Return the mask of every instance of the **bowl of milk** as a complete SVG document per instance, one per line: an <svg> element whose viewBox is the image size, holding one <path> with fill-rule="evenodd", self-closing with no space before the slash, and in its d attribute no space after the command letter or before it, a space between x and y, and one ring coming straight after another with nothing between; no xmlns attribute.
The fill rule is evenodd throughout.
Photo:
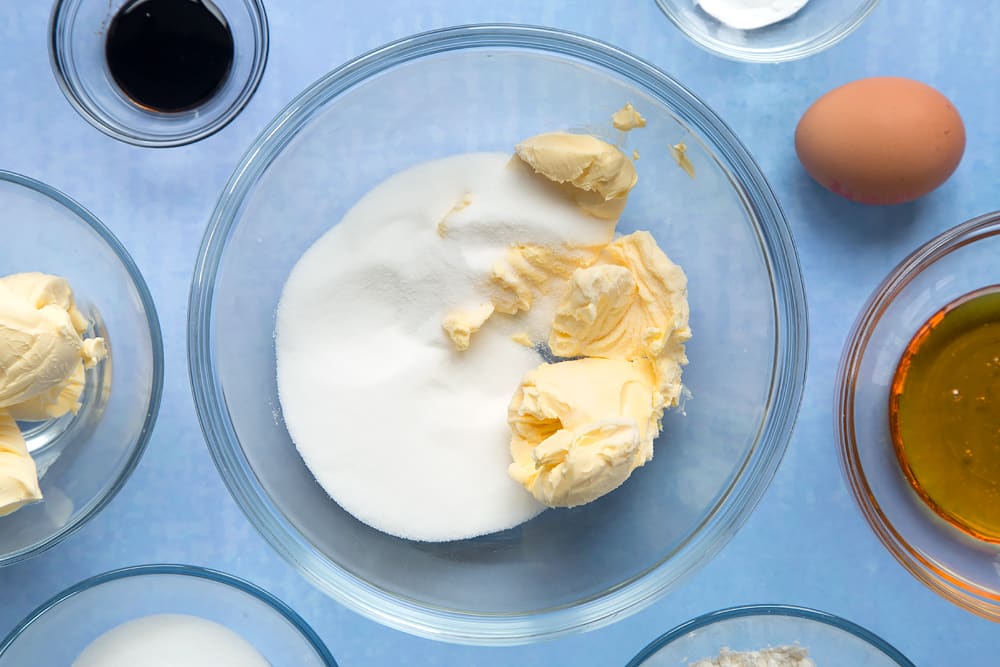
<svg viewBox="0 0 1000 667"><path fill-rule="evenodd" d="M257 586L221 572L184 565L144 565L112 571L80 582L48 601L27 617L0 645L0 667L22 667L26 665L65 665L73 667L177 667L336 667L336 662L311 627L284 603Z"/></svg>

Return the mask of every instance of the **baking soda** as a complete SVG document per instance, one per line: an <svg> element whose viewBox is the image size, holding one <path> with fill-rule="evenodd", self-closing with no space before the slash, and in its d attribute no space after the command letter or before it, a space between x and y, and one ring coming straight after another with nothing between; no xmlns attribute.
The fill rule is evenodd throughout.
<svg viewBox="0 0 1000 667"><path fill-rule="evenodd" d="M797 13L807 4L808 0L695 0L695 4L700 5L703 10L723 23L731 27L744 30L753 30L785 20Z"/></svg>

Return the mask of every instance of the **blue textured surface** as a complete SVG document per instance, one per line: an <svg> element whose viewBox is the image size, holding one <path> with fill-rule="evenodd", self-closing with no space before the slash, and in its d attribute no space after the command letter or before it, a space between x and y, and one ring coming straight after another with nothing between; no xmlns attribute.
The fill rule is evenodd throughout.
<svg viewBox="0 0 1000 667"><path fill-rule="evenodd" d="M885 0L862 27L840 45L807 60L779 66L746 65L717 58L688 43L648 0L615 3L510 1L370 0L363 2L269 1L272 46L268 72L246 110L224 131L193 146L163 150L138 149L107 138L83 121L64 99L51 74L46 45L49 2L5 2L0 9L0 166L44 180L85 204L118 235L143 270L158 306L166 347L166 382L159 422L143 462L119 496L86 528L41 557L0 571L0 635L38 604L79 579L116 567L147 562L187 562L221 569L254 581L284 599L312 624L344 667L404 665L478 666L621 665L658 634L700 613L733 604L777 602L811 606L839 614L885 637L919 665L995 665L1000 627L947 604L904 572L879 544L859 514L840 474L830 412L836 364L852 319L873 288L900 259L929 237L966 219L1000 207L996 190L1000 174L1000 88L994 84L1000 61L995 32L1000 20L998 3ZM534 646L492 649L443 645L388 630L347 611L311 587L264 543L228 496L204 447L190 395L186 365L186 300L197 247L215 199L247 144L291 97L329 69L366 50L410 33L456 23L509 20L565 28L600 38L651 61L686 84L729 123L757 158L786 210L801 255L811 310L810 370L802 410L785 461L758 510L722 554L667 599L606 629ZM968 148L963 162L948 184L917 204L877 209L853 205L819 189L801 172L792 147L793 126L810 102L830 88L861 76L881 74L910 76L931 83L954 101L967 122Z"/></svg>

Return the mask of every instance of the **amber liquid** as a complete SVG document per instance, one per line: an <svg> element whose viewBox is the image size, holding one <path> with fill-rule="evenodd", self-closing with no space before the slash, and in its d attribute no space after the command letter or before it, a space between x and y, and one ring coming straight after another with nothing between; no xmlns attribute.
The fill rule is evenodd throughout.
<svg viewBox="0 0 1000 667"><path fill-rule="evenodd" d="M929 507L954 526L977 539L1000 544L1000 284L964 296L939 311L922 326L906 348L897 369L890 392L890 426L896 455L910 484Z"/></svg>

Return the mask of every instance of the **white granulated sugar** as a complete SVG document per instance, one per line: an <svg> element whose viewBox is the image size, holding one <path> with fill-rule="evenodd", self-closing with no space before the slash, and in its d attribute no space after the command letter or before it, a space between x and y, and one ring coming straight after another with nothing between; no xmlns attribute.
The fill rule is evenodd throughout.
<svg viewBox="0 0 1000 667"><path fill-rule="evenodd" d="M700 6L704 11L728 26L738 29L747 30L752 30L783 21L797 13L807 4L808 0L694 0L695 4Z"/></svg>
<svg viewBox="0 0 1000 667"><path fill-rule="evenodd" d="M816 667L815 663L808 657L808 651L802 647L794 646L783 646L753 651L737 652L724 647L717 658L705 659L693 663L688 667Z"/></svg>
<svg viewBox="0 0 1000 667"><path fill-rule="evenodd" d="M287 279L277 313L276 341L279 396L287 429L307 466L329 495L356 518L387 533L416 540L441 541L466 538L510 528L538 514L544 508L508 476L510 432L506 420L508 404L524 373L541 362L537 353L512 341L511 336L526 329L526 319L550 325L552 313L542 306L533 307L530 318L495 315L473 336L470 349L459 353L442 329L442 318L452 308L481 303L489 270L512 242L602 244L610 238L609 224L590 218L523 169L508 168L509 154L482 153L461 155L419 165L395 175L371 191L305 253ZM449 215L442 230L438 223L461 201L465 207Z"/></svg>
<svg viewBox="0 0 1000 667"><path fill-rule="evenodd" d="M227 627L200 617L180 614L156 614L129 621L108 631L89 644L73 663L72 667L197 667L267 667L271 664L246 639Z"/></svg>

